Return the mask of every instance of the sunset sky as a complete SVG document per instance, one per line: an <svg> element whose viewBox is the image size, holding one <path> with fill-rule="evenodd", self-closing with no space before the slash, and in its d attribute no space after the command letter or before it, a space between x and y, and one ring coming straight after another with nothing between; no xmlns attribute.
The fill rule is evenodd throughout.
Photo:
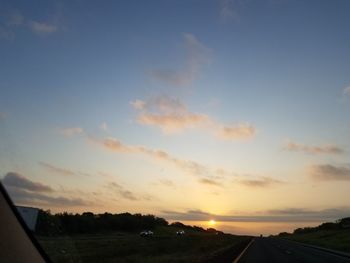
<svg viewBox="0 0 350 263"><path fill-rule="evenodd" d="M49 209L53 212L112 212L151 213L171 221L180 221L209 227L211 219L216 221L215 228L234 233L276 233L349 216L350 158L350 1L234 0L90 1L0 1L0 177L16 204Z"/></svg>

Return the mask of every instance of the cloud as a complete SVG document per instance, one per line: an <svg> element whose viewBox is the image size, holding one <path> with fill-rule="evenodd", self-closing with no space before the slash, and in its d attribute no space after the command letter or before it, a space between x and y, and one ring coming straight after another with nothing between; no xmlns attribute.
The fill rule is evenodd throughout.
<svg viewBox="0 0 350 263"><path fill-rule="evenodd" d="M32 181L20 174L15 172L8 172L4 177L2 180L2 183L7 186L11 187L20 188L26 190L38 192L53 192L53 190L51 187L38 182Z"/></svg>
<svg viewBox="0 0 350 263"><path fill-rule="evenodd" d="M281 184L285 183L279 180L268 177L262 177L259 179L246 179L238 180L239 183L246 186L250 187L254 187L263 188L268 187L279 184Z"/></svg>
<svg viewBox="0 0 350 263"><path fill-rule="evenodd" d="M146 105L145 106L145 102L137 99L137 100L130 102L130 103L133 107L134 108L138 110L140 110L144 109Z"/></svg>
<svg viewBox="0 0 350 263"><path fill-rule="evenodd" d="M101 145L110 150L118 152L135 152L135 150L137 150L132 147L125 145L120 141L116 139L111 137L108 137L102 140L92 140L95 142Z"/></svg>
<svg viewBox="0 0 350 263"><path fill-rule="evenodd" d="M211 169L201 164L194 161L181 159L175 157L164 151L156 149L152 149L141 146L136 146L123 144L122 142L114 138L109 137L102 139L89 138L90 140L96 144L101 146L106 149L116 152L122 153L126 153L141 154L150 157L154 159L168 163L174 166L188 174L196 176L207 176L211 173L216 173L216 170Z"/></svg>
<svg viewBox="0 0 350 263"><path fill-rule="evenodd" d="M90 205L91 203L79 198L66 197L60 196L54 196L56 192L54 189L47 185L37 182L31 180L20 174L13 172L9 172L3 177L2 181L11 198L13 199L15 203L18 203L37 206L40 205L50 206L48 207L57 206L65 207L70 206L79 206Z"/></svg>
<svg viewBox="0 0 350 263"><path fill-rule="evenodd" d="M7 28L0 25L0 39L3 39L10 40L14 38L14 33L10 30Z"/></svg>
<svg viewBox="0 0 350 263"><path fill-rule="evenodd" d="M346 96L350 95L350 86L349 86L345 88L344 87L343 94L343 95L347 95Z"/></svg>
<svg viewBox="0 0 350 263"><path fill-rule="evenodd" d="M66 169L58 167L48 163L44 162L39 162L40 165L50 172L51 172L62 175L67 176L72 176L77 174L71 170Z"/></svg>
<svg viewBox="0 0 350 263"><path fill-rule="evenodd" d="M16 32L16 28L20 29L24 28L30 30L36 34L40 35L44 35L51 34L57 31L59 27L58 26L59 18L60 14L57 12L49 18L53 22L43 21L37 21L28 19L23 16L19 10L7 10L2 17L4 21L0 27L0 38L10 39L14 38Z"/></svg>
<svg viewBox="0 0 350 263"><path fill-rule="evenodd" d="M57 206L67 208L67 206L84 206L91 205L91 203L84 200L80 198L71 198L59 196L51 196L41 193L28 191L20 188L6 187L9 194L15 203L27 204L36 206L40 205L44 205L52 207L53 206Z"/></svg>
<svg viewBox="0 0 350 263"><path fill-rule="evenodd" d="M110 182L107 186L109 188L114 192L116 192L121 198L133 201L139 200L138 199L131 191L127 190L122 186L114 182Z"/></svg>
<svg viewBox="0 0 350 263"><path fill-rule="evenodd" d="M169 153L158 149L152 149L142 146L127 145L114 138L109 137L104 139L89 138L92 142L103 147L104 148L118 153L141 154L162 162L172 165L186 174L199 178L199 183L216 186L222 186L221 180L225 179L225 177L236 177L240 175L232 171L228 171L221 168L213 168L202 164L195 161L182 159L173 156ZM284 183L284 182L267 177L262 177L259 179L248 179L236 180L238 183L254 187L266 187Z"/></svg>
<svg viewBox="0 0 350 263"><path fill-rule="evenodd" d="M7 116L8 115L4 112L0 112L0 120L2 120L6 118Z"/></svg>
<svg viewBox="0 0 350 263"><path fill-rule="evenodd" d="M350 181L350 168L338 166L334 166L329 164L324 164L322 165L314 165L310 167L309 168L309 172L311 176L314 180L321 181Z"/></svg>
<svg viewBox="0 0 350 263"><path fill-rule="evenodd" d="M230 140L243 139L255 137L256 131L255 127L249 124L233 124L235 125L227 126L220 127L217 133L218 137L223 139Z"/></svg>
<svg viewBox="0 0 350 263"><path fill-rule="evenodd" d="M35 33L40 34L50 34L56 32L58 28L56 25L50 24L46 22L30 21L29 24L30 29Z"/></svg>
<svg viewBox="0 0 350 263"><path fill-rule="evenodd" d="M12 26L19 26L23 24L24 20L24 18L21 13L17 10L13 10L11 13L10 11L6 18L6 22L5 22L7 26L11 27Z"/></svg>
<svg viewBox="0 0 350 263"><path fill-rule="evenodd" d="M190 112L187 108L179 99L166 96L158 96L150 99L146 101L138 100L131 102L131 105L137 110L139 110L139 114L136 120L141 124L155 126L161 129L165 134L180 132L186 129L197 127L204 124L209 120L208 116L202 114L198 114Z"/></svg>
<svg viewBox="0 0 350 263"><path fill-rule="evenodd" d="M237 1L233 0L221 0L220 3L220 19L224 22L226 22L232 20L239 20L239 16L237 10Z"/></svg>
<svg viewBox="0 0 350 263"><path fill-rule="evenodd" d="M68 128L60 129L59 132L63 135L67 137L70 137L76 135L85 133L84 132L84 130L82 128L78 127L70 127L72 128Z"/></svg>
<svg viewBox="0 0 350 263"><path fill-rule="evenodd" d="M338 207L334 208L329 208L318 210L309 209L303 208L293 208L277 209L267 210L266 213L268 214L282 216L286 216L292 219L295 218L301 218L299 219L305 218L311 221L312 220L319 220L323 221L328 220L334 220L346 217L348 217L350 213L350 208L348 207Z"/></svg>
<svg viewBox="0 0 350 263"><path fill-rule="evenodd" d="M148 125L152 125L160 127L163 132L169 134L167 133L172 133L184 130L185 129L192 128L206 121L207 117L205 115L189 114L191 113L179 115L177 114L160 115L147 113L145 114L140 114L138 118L138 122L142 124Z"/></svg>
<svg viewBox="0 0 350 263"><path fill-rule="evenodd" d="M100 129L104 131L108 131L108 126L106 122L103 122L102 124L101 122Z"/></svg>
<svg viewBox="0 0 350 263"><path fill-rule="evenodd" d="M302 208L292 208L269 210L257 212L250 214L217 215L199 210L189 210L184 212L172 211L169 210L161 211L161 216L169 220L190 221L208 221L213 219L220 222L307 222L324 221L328 220L332 221L338 219L346 217L350 214L350 207L340 207L336 208L319 210L314 210Z"/></svg>
<svg viewBox="0 0 350 263"><path fill-rule="evenodd" d="M173 85L187 85L192 83L199 73L202 66L209 63L209 57L210 49L203 45L193 34L185 33L184 32L183 36L186 49L186 60L185 64L182 69L176 70L162 69L152 70L151 74L153 78L162 82Z"/></svg>
<svg viewBox="0 0 350 263"><path fill-rule="evenodd" d="M204 178L203 178L199 179L199 181L200 183L212 186L220 186L221 188L222 184L221 183L214 179Z"/></svg>
<svg viewBox="0 0 350 263"><path fill-rule="evenodd" d="M160 179L159 181L162 185L170 187L175 187L175 183L174 185L173 181L166 179Z"/></svg>
<svg viewBox="0 0 350 263"><path fill-rule="evenodd" d="M339 147L334 145L314 146L310 146L296 143L292 142L290 142L283 148L288 151L299 152L303 152L311 154L340 154L344 153L344 150L343 149Z"/></svg>
<svg viewBox="0 0 350 263"><path fill-rule="evenodd" d="M241 123L229 125L225 125L212 119L207 114L194 113L188 110L185 104L181 102L178 98L171 97L163 95L164 96L156 96L144 101L138 99L130 103L138 113L137 119L138 123L150 126L154 126L161 129L163 133L167 134L183 132L184 130L197 128L198 129L204 130L212 134L216 137L225 140L240 140L254 137L256 133L255 127L249 124Z"/></svg>

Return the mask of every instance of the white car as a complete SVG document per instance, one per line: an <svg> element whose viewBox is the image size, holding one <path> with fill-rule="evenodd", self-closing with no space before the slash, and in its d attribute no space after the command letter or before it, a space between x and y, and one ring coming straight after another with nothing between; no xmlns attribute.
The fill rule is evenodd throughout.
<svg viewBox="0 0 350 263"><path fill-rule="evenodd" d="M145 230L145 231L140 232L140 236L144 237L153 236L154 233L153 232L149 230Z"/></svg>
<svg viewBox="0 0 350 263"><path fill-rule="evenodd" d="M185 231L183 230L178 230L180 231L176 231L176 235L184 235L185 233Z"/></svg>

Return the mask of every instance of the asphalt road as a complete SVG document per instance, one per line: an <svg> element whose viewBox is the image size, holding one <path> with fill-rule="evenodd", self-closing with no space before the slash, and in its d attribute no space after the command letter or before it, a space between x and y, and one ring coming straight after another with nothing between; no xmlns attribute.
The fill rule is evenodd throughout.
<svg viewBox="0 0 350 263"><path fill-rule="evenodd" d="M248 248L242 256L238 261L238 263L275 263L288 263L292 262L319 263L341 263L350 262L350 258L347 258L317 249L308 247L302 245L297 243L276 238L255 238L255 239Z"/></svg>

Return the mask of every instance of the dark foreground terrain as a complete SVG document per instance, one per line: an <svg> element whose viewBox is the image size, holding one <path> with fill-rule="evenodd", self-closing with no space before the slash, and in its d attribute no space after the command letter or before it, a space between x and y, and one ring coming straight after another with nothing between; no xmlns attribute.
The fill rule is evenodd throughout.
<svg viewBox="0 0 350 263"><path fill-rule="evenodd" d="M39 241L53 262L232 262L235 257L241 252L251 239L248 237L237 236L226 234L200 233L187 233L182 236L176 236L175 230L170 227L155 229L153 237L142 237L135 233L124 233L83 235L46 237L38 237Z"/></svg>
<svg viewBox="0 0 350 263"><path fill-rule="evenodd" d="M292 240L322 247L341 251L345 252L350 253L350 229L343 229L341 230L322 230L314 232L306 233L295 234L287 236L286 238Z"/></svg>
<svg viewBox="0 0 350 263"><path fill-rule="evenodd" d="M245 252L238 262L241 263L281 263L279 262L288 263L298 262L313 263L341 263L350 262L350 257L341 256L330 252L306 246L300 243L279 238L256 238L251 244Z"/></svg>
<svg viewBox="0 0 350 263"><path fill-rule="evenodd" d="M279 236L285 239L291 240L308 244L330 249L341 251L346 253L350 253L350 217L340 219L335 222L330 222L324 223L316 227L311 227L299 228L295 230L292 234L288 233L280 233Z"/></svg>

